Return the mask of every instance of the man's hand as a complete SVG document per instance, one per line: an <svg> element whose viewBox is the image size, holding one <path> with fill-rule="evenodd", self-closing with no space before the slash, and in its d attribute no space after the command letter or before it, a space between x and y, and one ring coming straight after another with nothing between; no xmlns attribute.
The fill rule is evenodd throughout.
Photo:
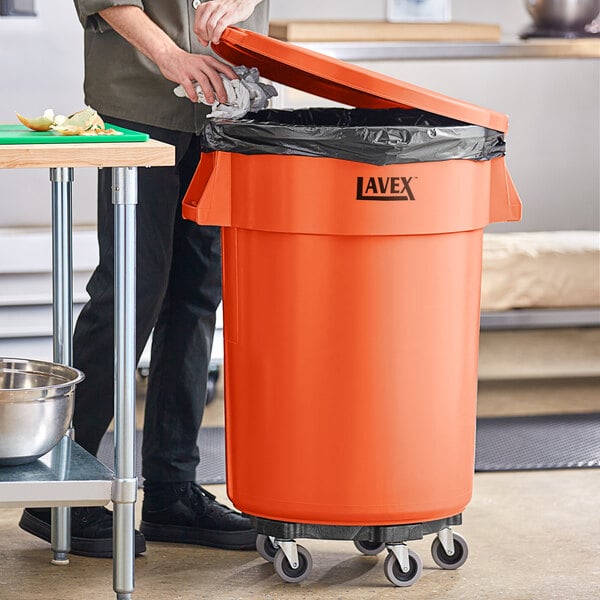
<svg viewBox="0 0 600 600"><path fill-rule="evenodd" d="M192 101L196 102L198 99L193 82L198 82L208 103L213 103L216 96L221 103L227 102L227 94L220 76L221 72L230 79L238 78L235 72L226 64L210 56L191 54L178 47L142 10L134 6L125 5L111 7L103 10L99 13L117 32L157 65L164 77L177 84L181 84Z"/></svg>
<svg viewBox="0 0 600 600"><path fill-rule="evenodd" d="M263 0L213 0L203 3L197 6L194 23L193 30L202 44L206 46L210 43L218 43L223 32L227 26L243 21L251 16L255 7Z"/></svg>
<svg viewBox="0 0 600 600"><path fill-rule="evenodd" d="M195 89L194 82L198 83L207 102L211 104L215 101L215 97L222 103L227 103L227 94L220 75L221 73L229 79L237 79L237 75L230 66L210 56L191 54L178 48L156 62L163 76L171 81L182 85L188 97L194 102L199 101Z"/></svg>

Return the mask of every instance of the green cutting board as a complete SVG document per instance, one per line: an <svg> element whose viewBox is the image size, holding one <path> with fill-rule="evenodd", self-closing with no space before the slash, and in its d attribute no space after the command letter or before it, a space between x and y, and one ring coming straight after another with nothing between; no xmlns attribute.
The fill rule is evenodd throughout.
<svg viewBox="0 0 600 600"><path fill-rule="evenodd" d="M127 129L107 123L105 125L107 129L113 129L122 133L122 135L90 135L86 136L80 135L71 136L63 135L53 131L47 131L43 132L33 131L21 124L0 124L0 144L46 144L79 143L134 142L143 142L149 139L148 134Z"/></svg>

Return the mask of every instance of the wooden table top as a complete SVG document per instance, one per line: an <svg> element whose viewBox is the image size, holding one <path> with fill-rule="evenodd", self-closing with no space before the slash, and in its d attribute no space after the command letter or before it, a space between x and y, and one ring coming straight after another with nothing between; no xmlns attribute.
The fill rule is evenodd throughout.
<svg viewBox="0 0 600 600"><path fill-rule="evenodd" d="M111 142L44 144L8 144L0 145L0 168L5 169L37 168L80 167L134 167L172 166L175 162L175 148L168 144L151 139L145 142Z"/></svg>

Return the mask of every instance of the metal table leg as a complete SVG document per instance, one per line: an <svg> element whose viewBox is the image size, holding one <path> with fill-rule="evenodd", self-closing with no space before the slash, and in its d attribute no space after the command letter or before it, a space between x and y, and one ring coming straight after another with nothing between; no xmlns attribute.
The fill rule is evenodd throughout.
<svg viewBox="0 0 600 600"><path fill-rule="evenodd" d="M50 168L50 180L52 184L52 262L53 284L53 361L61 364L72 365L72 338L73 326L72 307L73 301L72 280L72 194L73 168ZM51 509L51 546L53 553L53 564L64 565L69 563L68 555L71 540L70 525L70 507L56 507ZM57 472L61 473L61 467L66 468L67 456L58 460L62 464L57 465Z"/></svg>
<svg viewBox="0 0 600 600"><path fill-rule="evenodd" d="M135 516L135 504L137 493L137 480L135 472L135 319L135 278L137 179L137 167L120 168L113 168L113 202L115 210L115 386L114 390L115 406L115 476L111 495L114 506L113 537L113 586L119 600L130 600L134 587L134 568L135 546L134 532Z"/></svg>

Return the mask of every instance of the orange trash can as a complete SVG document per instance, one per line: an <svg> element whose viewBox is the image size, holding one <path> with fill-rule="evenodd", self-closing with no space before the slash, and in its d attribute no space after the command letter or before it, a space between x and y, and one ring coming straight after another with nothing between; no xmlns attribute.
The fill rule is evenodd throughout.
<svg viewBox="0 0 600 600"><path fill-rule="evenodd" d="M295 543L296 538L350 539L366 555L388 549L384 573L395 586L412 585L421 574L421 560L404 542L434 533L433 558L442 568L455 569L466 560L467 542L450 528L461 523L461 514L471 498L474 466L482 229L491 222L520 220L521 205L501 152L479 160L449 156L436 146L452 137L452 127L423 127L432 144L415 163L369 164L369 145L360 160L315 155L310 126L300 128L309 150L277 149L267 129L265 148L252 144L252 137L261 124L250 119L222 124L241 136L204 155L182 205L184 217L202 224L222 225L227 489L233 504L252 517L260 533L257 548L285 581L302 581L313 563L308 551ZM264 77L360 108L418 110L445 117L457 128L466 127L503 141L508 119L502 115L254 33L228 28L215 52L234 63L258 67ZM368 127L351 131L368 140Z"/></svg>

